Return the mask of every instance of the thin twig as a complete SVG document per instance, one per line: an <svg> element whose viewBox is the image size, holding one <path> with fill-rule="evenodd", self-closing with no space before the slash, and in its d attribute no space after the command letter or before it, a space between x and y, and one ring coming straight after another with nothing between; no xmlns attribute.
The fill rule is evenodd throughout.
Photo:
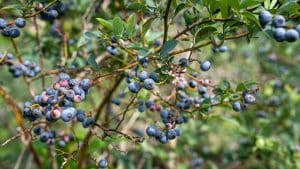
<svg viewBox="0 0 300 169"><path fill-rule="evenodd" d="M173 0L168 0L166 10L164 17L164 31L163 44L167 41L168 31L168 18L171 5L172 1Z"/></svg>

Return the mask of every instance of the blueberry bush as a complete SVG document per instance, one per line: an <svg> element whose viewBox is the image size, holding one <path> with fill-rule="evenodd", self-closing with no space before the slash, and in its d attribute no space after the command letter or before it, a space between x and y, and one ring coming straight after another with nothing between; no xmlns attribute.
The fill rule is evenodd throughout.
<svg viewBox="0 0 300 169"><path fill-rule="evenodd" d="M300 3L296 0L125 0L14 0L10 1L0 0L0 149L0 168L31 169L64 169L103 168L150 169L154 168L171 169L259 168L263 169L276 168L283 169L300 168L299 106L300 102Z"/></svg>

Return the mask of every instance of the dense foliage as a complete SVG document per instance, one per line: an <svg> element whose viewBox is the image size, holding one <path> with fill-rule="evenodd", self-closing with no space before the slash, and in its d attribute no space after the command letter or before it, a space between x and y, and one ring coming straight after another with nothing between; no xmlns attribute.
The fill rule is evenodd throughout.
<svg viewBox="0 0 300 169"><path fill-rule="evenodd" d="M295 0L143 0L136 1L98 0L22 0L10 1L0 0L0 137L0 168L109 168L193 168L278 168L283 169L300 168L299 122L300 84L300 21L299 2Z"/></svg>

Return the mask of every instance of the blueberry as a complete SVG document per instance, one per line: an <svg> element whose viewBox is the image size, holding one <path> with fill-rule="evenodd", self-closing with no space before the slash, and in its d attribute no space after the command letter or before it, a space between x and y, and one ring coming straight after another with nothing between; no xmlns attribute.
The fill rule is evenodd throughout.
<svg viewBox="0 0 300 169"><path fill-rule="evenodd" d="M23 18L16 18L15 21L15 25L20 28L21 28L25 27L26 23L25 19Z"/></svg>
<svg viewBox="0 0 300 169"><path fill-rule="evenodd" d="M207 88L203 86L199 88L198 87L198 92L200 95L204 95L207 91Z"/></svg>
<svg viewBox="0 0 300 169"><path fill-rule="evenodd" d="M76 109L72 107L64 109L61 113L61 118L64 122L68 122L72 120L72 119L75 115L76 113Z"/></svg>
<svg viewBox="0 0 300 169"><path fill-rule="evenodd" d="M85 115L84 111L79 109L78 111L77 109L77 114L76 115L77 121L82 122L84 121Z"/></svg>
<svg viewBox="0 0 300 169"><path fill-rule="evenodd" d="M107 52L112 55L117 55L117 48L114 46L108 46L107 48Z"/></svg>
<svg viewBox="0 0 300 169"><path fill-rule="evenodd" d="M259 21L262 27L264 27L271 21L272 17L272 14L268 11L264 10L260 12L259 17Z"/></svg>
<svg viewBox="0 0 300 169"><path fill-rule="evenodd" d="M70 76L68 74L64 73L60 73L58 76L59 80L69 80L70 78Z"/></svg>
<svg viewBox="0 0 300 169"><path fill-rule="evenodd" d="M244 98L245 103L250 104L254 103L256 100L256 99L253 95L246 93L243 98Z"/></svg>
<svg viewBox="0 0 300 169"><path fill-rule="evenodd" d="M176 132L176 136L180 136L181 134L181 132L179 128L175 128L174 131Z"/></svg>
<svg viewBox="0 0 300 169"><path fill-rule="evenodd" d="M88 79L82 79L80 82L80 87L84 90L88 90L90 86L90 80Z"/></svg>
<svg viewBox="0 0 300 169"><path fill-rule="evenodd" d="M48 16L50 19L54 19L58 17L59 14L58 14L57 10L52 9L52 10L47 11Z"/></svg>
<svg viewBox="0 0 300 169"><path fill-rule="evenodd" d="M139 105L138 108L139 113L140 112L144 112L145 110L145 109L144 105Z"/></svg>
<svg viewBox="0 0 300 169"><path fill-rule="evenodd" d="M152 79L156 82L158 81L158 75L154 72L152 72L147 76Z"/></svg>
<svg viewBox="0 0 300 169"><path fill-rule="evenodd" d="M197 86L197 82L195 80L191 80L190 82L189 80L189 85L191 88L195 88Z"/></svg>
<svg viewBox="0 0 300 169"><path fill-rule="evenodd" d="M64 140L60 140L59 139L58 144L60 147L65 147L66 144Z"/></svg>
<svg viewBox="0 0 300 169"><path fill-rule="evenodd" d="M160 138L159 137L159 142L163 144L166 144L168 141L167 135L166 137L165 135L163 136Z"/></svg>
<svg viewBox="0 0 300 169"><path fill-rule="evenodd" d="M179 65L184 68L185 67L189 66L188 65L188 60L185 58L180 58L179 61Z"/></svg>
<svg viewBox="0 0 300 169"><path fill-rule="evenodd" d="M150 90L154 89L155 83L153 79L147 78L149 79L145 79L143 85L145 89Z"/></svg>
<svg viewBox="0 0 300 169"><path fill-rule="evenodd" d="M146 71L142 71L138 73L137 76L140 81L143 81L148 78L148 73Z"/></svg>
<svg viewBox="0 0 300 169"><path fill-rule="evenodd" d="M107 166L108 164L106 159L101 159L98 163L99 168L107 168Z"/></svg>
<svg viewBox="0 0 300 169"><path fill-rule="evenodd" d="M112 103L114 103L116 105L120 105L121 103L120 99L116 98L114 98L112 99Z"/></svg>
<svg viewBox="0 0 300 169"><path fill-rule="evenodd" d="M76 79L69 79L68 83L69 83L70 86L78 86L79 83L78 82Z"/></svg>
<svg viewBox="0 0 300 169"><path fill-rule="evenodd" d="M277 15L273 18L272 25L277 28L282 27L285 25L285 18L284 17L280 15Z"/></svg>
<svg viewBox="0 0 300 169"><path fill-rule="evenodd" d="M158 40L155 40L153 44L154 47L159 47L161 44L162 43Z"/></svg>
<svg viewBox="0 0 300 169"><path fill-rule="evenodd" d="M0 18L0 29L3 29L7 27L7 22L2 18Z"/></svg>
<svg viewBox="0 0 300 169"><path fill-rule="evenodd" d="M168 130L166 133L167 138L170 140L175 139L177 135L176 131L174 130Z"/></svg>
<svg viewBox="0 0 300 169"><path fill-rule="evenodd" d="M167 109L164 109L160 111L160 117L163 118L168 118L168 114L169 114Z"/></svg>
<svg viewBox="0 0 300 169"><path fill-rule="evenodd" d="M42 133L42 129L39 127L35 127L33 130L34 134L39 135Z"/></svg>
<svg viewBox="0 0 300 169"><path fill-rule="evenodd" d="M234 111L239 112L242 110L242 107L240 102L236 101L232 103L232 107Z"/></svg>
<svg viewBox="0 0 300 169"><path fill-rule="evenodd" d="M151 126L148 126L146 129L146 133L149 137L150 136L154 137L155 136L157 131L155 127Z"/></svg>
<svg viewBox="0 0 300 169"><path fill-rule="evenodd" d="M9 27L5 27L7 28L3 28L3 30L1 32L2 35L6 37L10 37L10 32L11 28Z"/></svg>
<svg viewBox="0 0 300 169"><path fill-rule="evenodd" d="M151 108L153 104L154 104L152 100L147 100L145 103L145 104L147 108Z"/></svg>
<svg viewBox="0 0 300 169"><path fill-rule="evenodd" d="M9 32L10 37L12 38L16 38L20 36L20 32L19 29L15 28L11 28Z"/></svg>
<svg viewBox="0 0 300 169"><path fill-rule="evenodd" d="M227 51L228 50L227 46L223 45L219 47L219 52L223 53Z"/></svg>
<svg viewBox="0 0 300 169"><path fill-rule="evenodd" d="M94 124L94 119L92 117L88 117L82 124L83 127L86 128L93 124Z"/></svg>
<svg viewBox="0 0 300 169"><path fill-rule="evenodd" d="M286 41L290 42L294 42L294 41L298 40L299 36L299 33L294 29L290 29L286 31L285 36Z"/></svg>
<svg viewBox="0 0 300 169"><path fill-rule="evenodd" d="M49 136L48 132L44 132L40 134L40 141L42 142L46 142L48 140Z"/></svg>
<svg viewBox="0 0 300 169"><path fill-rule="evenodd" d="M211 65L212 64L208 61L203 61L202 63L201 61L200 68L202 71L208 71L210 69Z"/></svg>
<svg viewBox="0 0 300 169"><path fill-rule="evenodd" d="M283 42L285 40L286 36L285 33L286 35L286 30L283 28L276 28L273 32L273 36L275 40L279 42Z"/></svg>
<svg viewBox="0 0 300 169"><path fill-rule="evenodd" d="M128 85L128 87L129 91L133 93L137 93L139 91L140 87L138 83L134 82L130 82Z"/></svg>
<svg viewBox="0 0 300 169"><path fill-rule="evenodd" d="M298 25L297 25L296 29L299 34L300 34L300 24Z"/></svg>

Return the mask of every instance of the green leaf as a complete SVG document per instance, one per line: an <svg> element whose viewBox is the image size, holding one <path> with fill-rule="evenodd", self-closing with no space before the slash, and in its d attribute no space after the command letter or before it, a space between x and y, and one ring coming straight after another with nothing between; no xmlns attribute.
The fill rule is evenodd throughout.
<svg viewBox="0 0 300 169"><path fill-rule="evenodd" d="M113 24L110 22L104 19L100 18L96 18L101 25L106 28L110 30L111 32L113 29Z"/></svg>
<svg viewBox="0 0 300 169"><path fill-rule="evenodd" d="M115 35L117 35L121 36L124 30L124 25L122 19L119 17L115 17L112 22L113 28L114 29L112 29Z"/></svg>
<svg viewBox="0 0 300 169"><path fill-rule="evenodd" d="M199 43L198 42L205 39L211 35L212 33L217 31L217 29L215 27L211 26L206 26L208 27L201 28L195 35L195 43Z"/></svg>
<svg viewBox="0 0 300 169"><path fill-rule="evenodd" d="M290 2L283 4L279 9L279 13L282 13L293 14L297 13L298 5L296 2Z"/></svg>
<svg viewBox="0 0 300 169"><path fill-rule="evenodd" d="M148 19L142 26L142 37L144 37L144 36L148 30L151 26L153 22L156 18L154 17L152 17Z"/></svg>
<svg viewBox="0 0 300 169"><path fill-rule="evenodd" d="M240 8L245 8L249 7L254 6L261 3L261 0L242 0L241 5L240 3Z"/></svg>
<svg viewBox="0 0 300 169"><path fill-rule="evenodd" d="M91 54L90 53L88 60L87 60L89 65L90 65L92 69L97 70L98 68L98 64L97 64L95 55Z"/></svg>
<svg viewBox="0 0 300 169"><path fill-rule="evenodd" d="M127 9L139 11L146 12L148 11L148 8L142 3L133 3L129 5L128 4Z"/></svg>
<svg viewBox="0 0 300 169"><path fill-rule="evenodd" d="M163 57L167 56L169 52L175 48L178 42L177 40L170 40L166 42L163 46L160 52L160 55Z"/></svg>
<svg viewBox="0 0 300 169"><path fill-rule="evenodd" d="M239 83L236 88L236 92L245 91L247 88L245 84L243 83Z"/></svg>
<svg viewBox="0 0 300 169"><path fill-rule="evenodd" d="M230 83L228 81L224 80L219 84L219 88L224 91L225 91L229 89L230 89Z"/></svg>
<svg viewBox="0 0 300 169"><path fill-rule="evenodd" d="M133 28L135 28L134 23L136 15L134 13L130 15L127 22L126 27L126 31L129 37L132 37L135 29Z"/></svg>
<svg viewBox="0 0 300 169"><path fill-rule="evenodd" d="M185 4L186 3L180 3L176 8L174 16L175 15L176 16L183 8L184 10Z"/></svg>

